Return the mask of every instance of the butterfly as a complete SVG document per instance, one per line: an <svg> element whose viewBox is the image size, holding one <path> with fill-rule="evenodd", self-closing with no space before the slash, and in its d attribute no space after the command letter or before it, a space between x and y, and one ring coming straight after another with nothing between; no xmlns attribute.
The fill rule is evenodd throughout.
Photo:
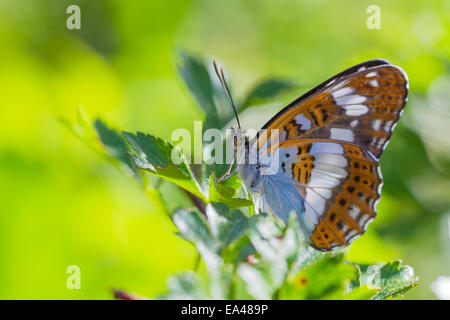
<svg viewBox="0 0 450 320"><path fill-rule="evenodd" d="M306 239L314 248L325 251L348 245L357 237L363 234L376 216L376 207L381 195L382 179L379 160L405 107L407 101L409 88L407 75L402 69L383 59L373 59L354 66L332 77L300 97L279 112L263 126L255 138L250 140L241 129L234 131L235 152L237 160L236 170L248 189L262 198L262 210L271 212L286 223L291 212L295 213ZM222 70L221 75L214 64L216 72L233 107L240 128L239 120ZM268 167L276 163L276 169L268 174ZM252 150L256 150L256 156L252 158ZM231 165L225 176L231 174ZM243 150L239 156L236 150Z"/></svg>

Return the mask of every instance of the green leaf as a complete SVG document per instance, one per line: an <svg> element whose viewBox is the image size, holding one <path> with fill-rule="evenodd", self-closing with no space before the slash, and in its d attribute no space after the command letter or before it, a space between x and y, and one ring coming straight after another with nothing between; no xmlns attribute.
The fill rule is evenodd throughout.
<svg viewBox="0 0 450 320"><path fill-rule="evenodd" d="M279 291L289 273L290 268L297 257L300 240L299 227L295 215L291 216L286 226L283 229L272 216L266 215L261 215L257 216L253 216L249 219L251 223L250 228L249 236L251 243L257 254L256 265L242 264L238 270L238 274L247 285L248 292L256 299L278 298ZM263 281L260 283L256 282Z"/></svg>
<svg viewBox="0 0 450 320"><path fill-rule="evenodd" d="M108 127L101 119L97 119L94 123L95 129L101 141L106 148L109 155L119 160L127 166L132 171L139 176L138 172L131 159L127 154L130 150L128 145L123 137L119 132L114 129Z"/></svg>
<svg viewBox="0 0 450 320"><path fill-rule="evenodd" d="M92 150L122 172L128 175L132 173L135 178L139 181L150 201L163 212L168 212L167 207L159 191L151 185L149 179L141 172L139 172L128 155L126 154L130 149L123 137L115 130L107 127L103 120L97 119L94 125L81 107L77 109L77 123L72 123L66 119L60 119L60 122L66 127L81 141Z"/></svg>
<svg viewBox="0 0 450 320"><path fill-rule="evenodd" d="M345 300L368 300L372 298L377 292L376 288L371 288L366 285L364 285L364 286L356 288L351 291L343 296L344 301Z"/></svg>
<svg viewBox="0 0 450 320"><path fill-rule="evenodd" d="M182 209L177 209L172 215L172 220L179 230L182 237L188 240L198 247L199 246L204 247L214 252L218 252L218 247L217 242L209 227L209 226L205 218L202 214L195 210L189 211Z"/></svg>
<svg viewBox="0 0 450 320"><path fill-rule="evenodd" d="M225 262L235 263L245 261L249 255L255 254L256 251L247 235L244 235L224 248L222 252L222 256Z"/></svg>
<svg viewBox="0 0 450 320"><path fill-rule="evenodd" d="M418 285L418 277L414 277L414 271L409 265L402 266L400 260L390 261L390 262L373 265L361 265L359 266L361 274L360 280L361 285L366 285L372 288L379 290L377 294L372 297L372 299L377 300L385 299L389 297L394 297L399 294L403 293L412 288Z"/></svg>
<svg viewBox="0 0 450 320"><path fill-rule="evenodd" d="M211 203L207 205L206 210L208 221L211 227L212 232L223 245L226 246L232 243L244 235L249 230L249 220L241 211L237 210L230 211L227 206L222 203Z"/></svg>
<svg viewBox="0 0 450 320"><path fill-rule="evenodd" d="M175 275L169 278L167 282L167 287L170 292L157 298L159 299L182 300L192 299L193 300L201 300L208 299L209 297L204 284L198 277L194 272L187 271L183 273Z"/></svg>
<svg viewBox="0 0 450 320"><path fill-rule="evenodd" d="M224 203L209 203L206 208L207 219L197 211L177 210L172 216L174 222L180 231L181 236L195 244L203 259L207 268L208 278L206 291L209 298L220 299L227 299L239 297L249 299L350 299L354 300L383 299L397 295L417 284L411 268L407 266L401 266L399 261L371 266L360 266L346 262L343 251L323 253L313 249L304 243L301 237L297 219L292 214L286 226L280 225L279 220L267 214L248 217L238 210L230 210ZM171 288L168 297L197 297L201 294L185 294L192 291L191 282L182 282ZM203 283L197 283L201 291L204 296ZM251 262L246 259L251 254L255 255Z"/></svg>
<svg viewBox="0 0 450 320"><path fill-rule="evenodd" d="M179 53L181 63L178 67L178 71L185 82L188 88L206 114L206 119L202 130L206 130L210 128L221 128L221 123L218 111L214 101L214 87L209 74L208 70L204 64L200 59L188 54L181 50Z"/></svg>
<svg viewBox="0 0 450 320"><path fill-rule="evenodd" d="M75 136L80 139L83 143L94 151L98 154L106 159L106 160L111 161L112 158L106 154L104 149L98 142L98 136L92 125L92 123L83 108L79 107L77 110L77 122L73 123L67 119L63 118L59 118L59 122L63 125Z"/></svg>
<svg viewBox="0 0 450 320"><path fill-rule="evenodd" d="M124 173L128 174L132 173L136 177L141 179L143 177L137 171L130 158L126 154L129 149L126 143L119 133L113 129L107 127L105 123L99 119L92 123L82 107L77 108L77 122L73 123L66 119L59 119L59 121L87 146L92 150Z"/></svg>
<svg viewBox="0 0 450 320"><path fill-rule="evenodd" d="M259 83L252 89L244 100L239 109L239 113L250 106L260 104L266 103L272 100L283 93L298 86L294 82L287 80L279 78L271 78L262 81Z"/></svg>
<svg viewBox="0 0 450 320"><path fill-rule="evenodd" d="M259 267L246 264L240 264L237 270L239 277L243 280L246 285L246 290L253 298L262 300L266 300L271 299L275 291L272 282L268 273L268 268Z"/></svg>
<svg viewBox="0 0 450 320"><path fill-rule="evenodd" d="M207 205L206 212L209 224L213 234L217 237L221 244L221 254L223 259L227 262L233 262L242 261L255 252L248 236L250 225L250 218L245 216L241 211L237 210L230 211L228 207L222 203L214 203L214 202Z"/></svg>
<svg viewBox="0 0 450 320"><path fill-rule="evenodd" d="M342 297L348 284L355 274L355 266L345 263L343 254L338 254L322 256L322 258L304 269L297 275L289 278L286 284L282 289L281 298L286 299L338 299Z"/></svg>
<svg viewBox="0 0 450 320"><path fill-rule="evenodd" d="M303 269L311 265L326 256L327 254L318 250L315 249L304 241L299 245L299 250L297 258L293 265L292 270L292 274L296 274L302 270Z"/></svg>
<svg viewBox="0 0 450 320"><path fill-rule="evenodd" d="M173 182L182 188L194 194L206 202L205 197L201 191L197 182L191 171L184 155L169 142L151 135L139 132L135 134L127 132L122 133L135 152L130 154L135 166L139 169L148 171L160 177ZM176 164L172 161L172 155L181 162Z"/></svg>
<svg viewBox="0 0 450 320"><path fill-rule="evenodd" d="M229 178L230 182L225 181L218 183L214 174L209 177L209 201L214 202L218 202L226 204L229 208L237 208L250 205L253 203L249 200L240 198L233 198L234 194L236 193L236 189L234 187L238 188L238 185L233 185L232 177Z"/></svg>
<svg viewBox="0 0 450 320"><path fill-rule="evenodd" d="M231 288L231 284L233 276L233 265L225 264L220 254L224 244L217 238L217 226L213 227L209 226L207 221L203 215L196 211L189 211L178 209L172 216L173 221L180 231L180 235L191 242L194 243L204 262L207 268L209 279L209 288L212 299L225 299L230 296ZM210 204L207 210L209 211L213 208Z"/></svg>
<svg viewBox="0 0 450 320"><path fill-rule="evenodd" d="M204 216L197 211L188 211L181 209L174 211L172 218L174 223L180 231L180 235L194 244L202 257L203 261L204 261L210 275L215 279L220 278L220 271L224 262L220 256L221 244L211 231L211 230Z"/></svg>
<svg viewBox="0 0 450 320"><path fill-rule="evenodd" d="M295 215L291 215L286 226L282 229L275 219L277 219L269 215L263 216L260 215L253 217L253 222L252 229L250 233L251 242L256 249L260 256L278 268L286 269L296 260L300 241L299 226ZM279 269L276 273L280 274L282 273ZM279 266L281 262L284 266Z"/></svg>

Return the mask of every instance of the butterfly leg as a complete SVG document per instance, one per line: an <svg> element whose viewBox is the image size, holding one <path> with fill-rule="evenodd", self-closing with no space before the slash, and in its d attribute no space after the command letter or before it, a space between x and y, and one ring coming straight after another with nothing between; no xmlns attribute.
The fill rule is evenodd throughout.
<svg viewBox="0 0 450 320"><path fill-rule="evenodd" d="M257 192L256 192L252 194L252 195L254 202L254 209L256 214L260 214L266 211L266 206L265 202L266 202L264 194Z"/></svg>
<svg viewBox="0 0 450 320"><path fill-rule="evenodd" d="M223 181L227 179L235 173L238 167L236 166L234 170L231 170L233 166L234 162L235 159L233 157L233 159L226 171L222 176L217 179L217 182L219 182Z"/></svg>
<svg viewBox="0 0 450 320"><path fill-rule="evenodd" d="M266 212L266 198L264 193L259 193L259 205L258 210L259 208L258 214L260 214L264 212Z"/></svg>
<svg viewBox="0 0 450 320"><path fill-rule="evenodd" d="M266 206L267 202L266 197L263 193L262 200L262 212L267 212L267 208Z"/></svg>

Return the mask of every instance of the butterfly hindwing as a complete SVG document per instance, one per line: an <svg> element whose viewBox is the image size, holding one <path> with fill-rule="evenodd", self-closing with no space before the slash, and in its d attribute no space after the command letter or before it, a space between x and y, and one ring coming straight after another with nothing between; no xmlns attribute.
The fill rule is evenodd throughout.
<svg viewBox="0 0 450 320"><path fill-rule="evenodd" d="M398 67L390 64L384 60L372 60L353 67L326 81L285 108L262 128L268 130L266 136L261 136L258 140L258 147L263 150L270 142L271 129L280 129L280 141L311 138L312 139L330 139L354 143L366 148L376 159L380 157L402 112L406 102L408 93L408 81L405 73Z"/></svg>
<svg viewBox="0 0 450 320"><path fill-rule="evenodd" d="M380 195L382 181L378 163L359 146L352 143L323 139L284 140L277 145L269 147L268 152L277 151L279 155L280 167L280 175L293 184L301 196L297 201L303 201L304 212L300 217L300 221L312 245L318 249L327 250L350 243L354 238L364 233L368 224L376 215L375 207ZM283 189L277 191L283 194ZM269 207L273 207L269 200ZM273 211L278 215L277 210Z"/></svg>

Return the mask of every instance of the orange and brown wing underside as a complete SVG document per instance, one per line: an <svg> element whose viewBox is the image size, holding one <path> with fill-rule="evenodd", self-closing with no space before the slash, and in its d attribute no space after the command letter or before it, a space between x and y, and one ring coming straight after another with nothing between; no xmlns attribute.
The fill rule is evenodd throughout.
<svg viewBox="0 0 450 320"><path fill-rule="evenodd" d="M349 166L348 170L349 174L343 182L338 191L336 190L335 195L330 201L325 213L319 220L319 224L315 227L310 238L311 244L318 249L329 250L335 247L340 246L347 245L357 237L363 234L366 230L368 225L376 217L376 205L381 195L382 178L378 170L380 166L374 161L364 156L359 148L355 146L353 147L345 147L346 152L349 156Z"/></svg>
<svg viewBox="0 0 450 320"><path fill-rule="evenodd" d="M386 145L406 103L408 92L408 81L404 72L398 67L391 65L382 65L363 70L332 81L314 94L304 100L298 102L287 107L263 128L268 130L266 135L262 135L257 142L260 149L270 144L271 129L279 129L280 141L289 140L295 140L308 138L315 139L330 139L354 143L366 148L378 159L381 155Z"/></svg>
<svg viewBox="0 0 450 320"><path fill-rule="evenodd" d="M303 224L308 234L310 243L318 249L329 250L335 247L347 245L356 237L364 233L370 221L374 219L376 215L375 207L380 196L382 180L377 161L367 155L363 149L355 144L323 139L286 140L268 149L269 152L278 149L282 173L290 178L305 201L305 211L303 215Z"/></svg>

